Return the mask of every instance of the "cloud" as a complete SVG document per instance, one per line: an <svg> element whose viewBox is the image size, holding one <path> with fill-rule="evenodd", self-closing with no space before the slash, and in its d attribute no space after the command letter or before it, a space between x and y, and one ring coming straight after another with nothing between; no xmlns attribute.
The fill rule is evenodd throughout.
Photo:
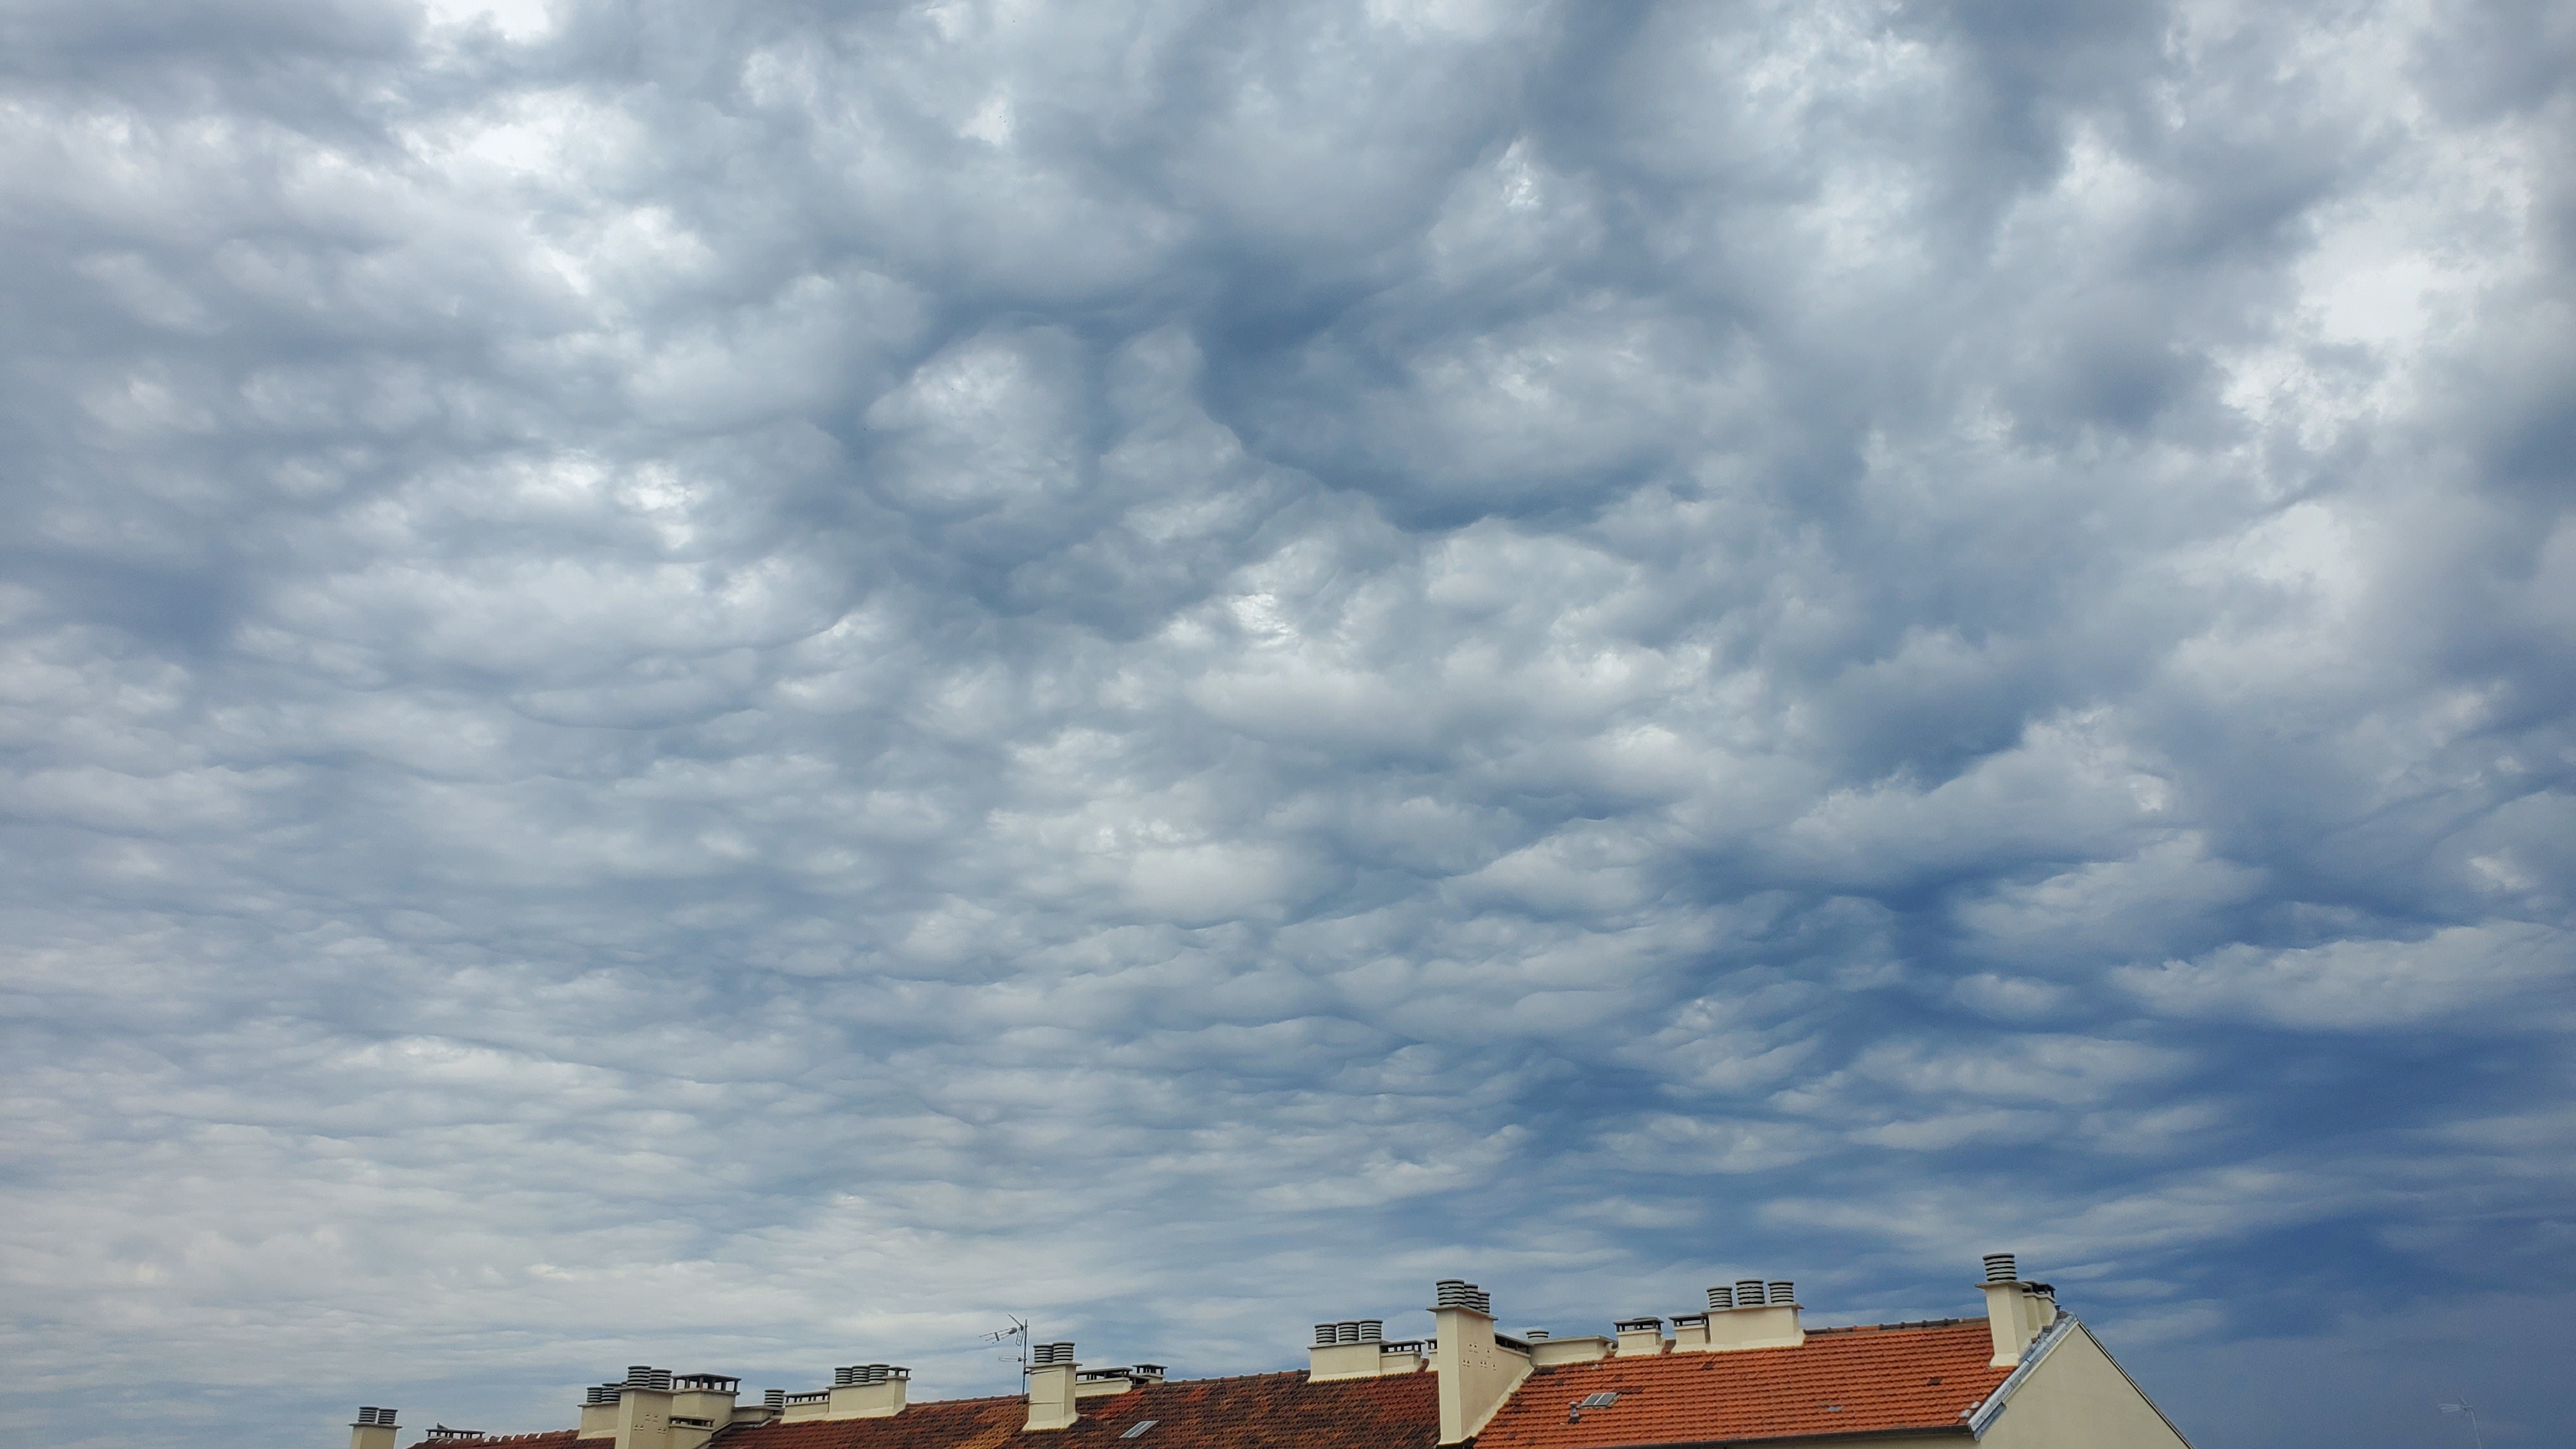
<svg viewBox="0 0 2576 1449"><path fill-rule="evenodd" d="M2466 1012L2514 1003L2514 1020L2540 1026L2549 1018L2533 1016L2557 982L2575 968L2560 933L2526 924L2447 928L2419 941L2343 940L2308 948L2267 952L2239 944L2190 962L2174 961L2157 968L2123 967L2113 978L2159 1011L2182 1016L2245 1016L2309 1029L2420 1027Z"/></svg>
<svg viewBox="0 0 2576 1449"><path fill-rule="evenodd" d="M2014 1245L2114 1342L2160 1343L2186 1427L2227 1443L2225 1341L2300 1363L2384 1343L2390 1306L2485 1291L2562 1304L2571 649L2566 31L2548 7L1298 5L226 4L175 17L122 4L22 5L0 22L0 845L10 1133L1 1336L36 1383L14 1412L52 1443L310 1436L387 1397L497 1429L558 1425L576 1385L645 1355L798 1385L850 1354L914 1363L926 1393L1010 1388L975 1337L1011 1311L1192 1374L1286 1364L1314 1318L1402 1312L1423 1279L1463 1273L1565 1330L1742 1271L1796 1276L1824 1316L1963 1312L1958 1265ZM2538 1423L2565 1408L2538 1371L2495 1389Z"/></svg>

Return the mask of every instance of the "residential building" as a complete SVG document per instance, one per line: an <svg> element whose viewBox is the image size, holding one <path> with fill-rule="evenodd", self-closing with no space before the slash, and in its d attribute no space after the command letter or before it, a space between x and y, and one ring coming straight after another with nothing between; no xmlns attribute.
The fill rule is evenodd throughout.
<svg viewBox="0 0 2576 1449"><path fill-rule="evenodd" d="M1707 1306L1677 1315L1616 1320L1611 1335L1560 1338L1498 1333L1489 1295L1463 1280L1437 1284L1431 1338L1390 1342L1379 1319L1318 1324L1306 1370L1176 1382L1157 1364L1082 1369L1070 1342L1031 1345L1024 1395L908 1403L909 1370L885 1363L838 1368L830 1387L742 1403L737 1378L640 1367L587 1391L577 1428L501 1437L437 1427L414 1449L1452 1449L1683 1449L1860 1441L1891 1449L2188 1449L2186 1441L2047 1284L2022 1280L2012 1254L1985 1259L1986 1317L1808 1328L1791 1282L1748 1279L1707 1289ZM352 1429L351 1449L402 1449L395 1410L364 1407Z"/></svg>

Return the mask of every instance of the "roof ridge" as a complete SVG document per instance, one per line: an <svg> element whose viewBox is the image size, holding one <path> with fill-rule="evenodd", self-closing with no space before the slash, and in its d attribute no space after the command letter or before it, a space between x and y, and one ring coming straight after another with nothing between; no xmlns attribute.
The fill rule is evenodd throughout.
<svg viewBox="0 0 2576 1449"><path fill-rule="evenodd" d="M1306 1377L1310 1371L1305 1369L1285 1369L1235 1375L1223 1375L1197 1379L1166 1379L1158 1382L1141 1385L1134 1392L1147 1391L1156 1388L1166 1388L1186 1384L1219 1383L1264 1378L1287 1377ZM1349 1382L1365 1381L1356 1379Z"/></svg>
<svg viewBox="0 0 2576 1449"><path fill-rule="evenodd" d="M1982 1325L1987 1322L1984 1318L1951 1317L1934 1319L1901 1321L1893 1323L1838 1325L1808 1327L1803 1330L1807 1337L1864 1332L1888 1332L1948 1327L1972 1323Z"/></svg>

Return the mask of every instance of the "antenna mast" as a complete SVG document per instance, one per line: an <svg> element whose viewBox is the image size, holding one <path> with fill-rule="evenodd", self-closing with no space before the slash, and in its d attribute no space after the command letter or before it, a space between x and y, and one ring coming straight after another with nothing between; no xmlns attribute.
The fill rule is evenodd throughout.
<svg viewBox="0 0 2576 1449"><path fill-rule="evenodd" d="M1029 1321L1007 1314L1011 1327L982 1335L983 1341L999 1345L1017 1341L1017 1360L1024 1375L1028 1368Z"/></svg>
<svg viewBox="0 0 2576 1449"><path fill-rule="evenodd" d="M2455 1395L2455 1401L2436 1405L2440 1411L2447 1414L2454 1413L2466 1415L2472 1427L2473 1441L2479 1449L2483 1449L2482 1432L2479 1428L2474 1408L2466 1400L2464 1396Z"/></svg>

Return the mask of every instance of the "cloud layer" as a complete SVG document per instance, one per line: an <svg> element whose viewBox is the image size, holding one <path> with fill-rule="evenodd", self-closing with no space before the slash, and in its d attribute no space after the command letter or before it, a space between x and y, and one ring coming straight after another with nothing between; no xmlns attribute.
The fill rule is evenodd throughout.
<svg viewBox="0 0 2576 1449"><path fill-rule="evenodd" d="M361 1399L497 1431L558 1426L578 1384L650 1358L796 1388L853 1358L912 1362L927 1393L1011 1388L977 1334L1017 1311L1104 1363L1149 1357L1190 1375L1289 1365L1313 1319L1403 1313L1449 1273L1559 1331L1689 1304L1704 1281L1788 1275L1826 1319L1961 1312L1976 1252L2018 1247L2206 1445L2419 1443L2455 1370L2510 1444L2571 1409L2542 1329L2476 1345L2466 1324L2559 1322L2572 1302L2576 680L2574 28L2557 5L1811 5L819 6L788 0L87 4L0 15L0 366L0 935L8 955L7 1352L40 1385L6 1412L45 1443L328 1441Z"/></svg>

